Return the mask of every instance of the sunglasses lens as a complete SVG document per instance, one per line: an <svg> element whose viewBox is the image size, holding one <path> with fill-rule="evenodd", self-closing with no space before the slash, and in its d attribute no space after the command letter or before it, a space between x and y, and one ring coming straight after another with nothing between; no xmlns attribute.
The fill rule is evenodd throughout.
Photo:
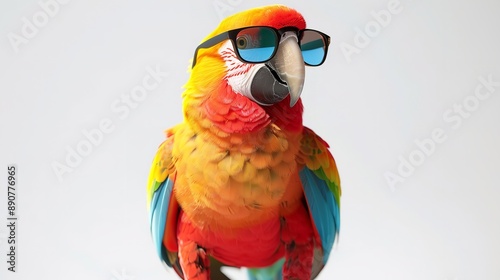
<svg viewBox="0 0 500 280"><path fill-rule="evenodd" d="M258 63L266 61L270 59L274 53L277 45L277 36L273 29L264 27L250 27L240 31L237 35L235 42L237 51L240 57L247 62Z"/></svg>
<svg viewBox="0 0 500 280"><path fill-rule="evenodd" d="M324 60L326 52L326 43L322 35L316 31L310 30L304 30L301 40L301 47L303 58L305 63L312 66L317 66L321 64Z"/></svg>

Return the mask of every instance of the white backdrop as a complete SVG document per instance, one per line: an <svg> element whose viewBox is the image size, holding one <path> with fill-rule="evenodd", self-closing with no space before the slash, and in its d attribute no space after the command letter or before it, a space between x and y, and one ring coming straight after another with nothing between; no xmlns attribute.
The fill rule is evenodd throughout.
<svg viewBox="0 0 500 280"><path fill-rule="evenodd" d="M302 12L310 27L332 35L332 44L327 62L319 68L308 68L303 98L305 106L305 123L330 143L340 171L343 189L341 238L330 261L319 279L419 279L431 280L500 279L500 217L498 171L500 164L500 32L499 2L494 0L471 1L389 0L283 1ZM242 0L176 1L10 1L2 0L0 4L0 177L3 186L0 192L0 279L80 279L131 280L178 279L159 263L150 238L146 211L145 185L151 161L158 146L164 138L163 130L181 121L181 91L188 77L187 70L195 47L223 18L231 13L272 2ZM7 270L6 257L10 232L7 227L7 167L11 163L18 167L16 274ZM142 87L145 78L155 82L148 90ZM228 271L234 279L242 279L242 272Z"/></svg>

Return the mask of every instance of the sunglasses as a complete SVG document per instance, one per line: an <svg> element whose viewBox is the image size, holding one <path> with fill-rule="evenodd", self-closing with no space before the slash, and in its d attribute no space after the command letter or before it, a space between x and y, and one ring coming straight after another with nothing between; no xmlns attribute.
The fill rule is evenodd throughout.
<svg viewBox="0 0 500 280"><path fill-rule="evenodd" d="M320 66L325 60L327 55L328 47L330 43L330 37L322 32L310 29L299 30L294 27L286 27L278 30L272 27L264 26L253 26L227 31L209 39L198 46L195 51L192 67L196 65L197 54L200 48L209 48L227 39L231 40L234 49L237 56L241 61L249 63L263 63L272 59L276 54L282 34L288 31L292 31L296 33L299 43L305 64L309 66Z"/></svg>

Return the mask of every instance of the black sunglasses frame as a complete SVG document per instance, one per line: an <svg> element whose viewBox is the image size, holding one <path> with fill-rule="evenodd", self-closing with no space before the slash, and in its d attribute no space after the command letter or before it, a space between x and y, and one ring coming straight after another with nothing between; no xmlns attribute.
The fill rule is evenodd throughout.
<svg viewBox="0 0 500 280"><path fill-rule="evenodd" d="M278 30L278 29L268 26L249 26L246 27L230 30L217 35L209 39L202 43L196 48L193 59L192 68L196 65L197 60L197 56L199 49L204 49L212 47L217 44L225 40L229 39L231 42L235 51L235 53L239 60L244 62L253 64L258 63L264 63L272 59L275 55L278 49L279 39L284 32L291 31L295 31L298 37L299 43L305 31L312 31L317 33L321 35L325 43L324 48L325 53L321 62L317 64L312 65L305 62L306 65L311 66L319 66L324 63L326 59L330 42L330 36L320 31L312 29L304 29L300 30L295 27L285 27ZM254 62L248 61L242 58L239 53L238 49L236 46L236 37L240 31L250 28L260 28L258 27L268 28L274 31L275 35L275 44L276 46L272 54L268 60L258 62Z"/></svg>

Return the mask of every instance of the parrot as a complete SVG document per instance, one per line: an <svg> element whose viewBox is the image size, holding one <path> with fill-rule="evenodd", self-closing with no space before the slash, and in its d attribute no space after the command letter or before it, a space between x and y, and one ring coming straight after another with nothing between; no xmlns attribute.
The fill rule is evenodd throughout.
<svg viewBox="0 0 500 280"><path fill-rule="evenodd" d="M282 5L272 5L254 8L233 14L222 20L214 31L209 34L195 50L182 96L183 121L165 131L166 138L159 146L152 162L147 184L147 204L151 234L155 250L164 265L173 270L184 280L230 279L220 271L222 266L246 268L250 280L293 279L315 279L327 262L340 230L340 203L341 189L338 169L328 144L302 122L304 106L300 97L304 86L306 66L319 66L325 61L330 41L330 36L317 30L307 29L304 17L295 9Z"/></svg>

